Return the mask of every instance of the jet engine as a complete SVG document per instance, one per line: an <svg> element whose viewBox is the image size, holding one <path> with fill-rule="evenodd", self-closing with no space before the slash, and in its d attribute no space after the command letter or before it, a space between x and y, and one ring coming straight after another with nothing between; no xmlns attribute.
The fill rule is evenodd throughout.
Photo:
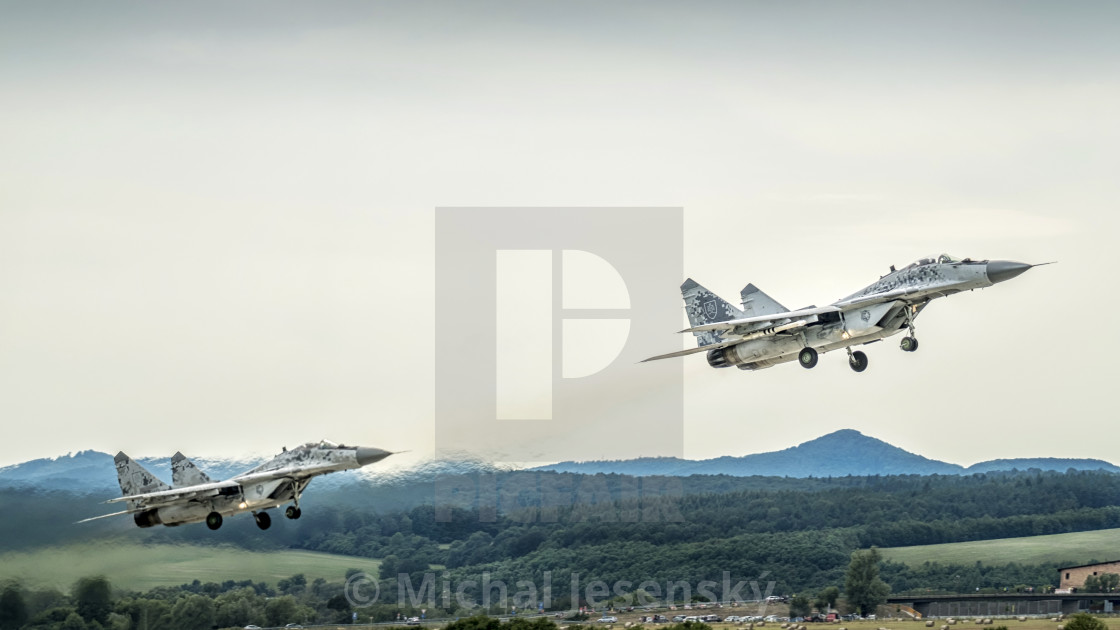
<svg viewBox="0 0 1120 630"><path fill-rule="evenodd" d="M707 360L710 366L714 368L724 368L731 367L736 364L733 364L726 353L729 348L722 348L718 349L707 351Z"/></svg>
<svg viewBox="0 0 1120 630"><path fill-rule="evenodd" d="M134 521L137 526L141 528L147 528L162 524L162 521L159 516L158 509L152 509L134 514Z"/></svg>
<svg viewBox="0 0 1120 630"><path fill-rule="evenodd" d="M770 334L756 339L749 339L735 345L708 351L707 359L710 366L716 368L723 368L757 363L763 361L777 359L786 355L795 354L804 347L800 335L778 336Z"/></svg>

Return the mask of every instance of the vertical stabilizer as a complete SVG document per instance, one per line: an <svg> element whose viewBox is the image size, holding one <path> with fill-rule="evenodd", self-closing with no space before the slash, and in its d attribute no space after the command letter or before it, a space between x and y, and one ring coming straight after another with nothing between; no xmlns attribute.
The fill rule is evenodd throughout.
<svg viewBox="0 0 1120 630"><path fill-rule="evenodd" d="M744 316L742 311L708 290L691 279L687 279L680 287L685 304L690 327L695 327L718 322L740 318ZM712 331L694 333L700 346L710 345L719 341L719 334Z"/></svg>
<svg viewBox="0 0 1120 630"><path fill-rule="evenodd" d="M172 484L175 488L179 488L210 483L212 480L195 465L192 461L187 458L180 452L176 452L171 461L172 477Z"/></svg>
<svg viewBox="0 0 1120 630"><path fill-rule="evenodd" d="M760 290L752 284L749 284L741 290L741 299L743 306L743 311L746 317L750 317L768 315L779 313L788 312L788 309Z"/></svg>
<svg viewBox="0 0 1120 630"><path fill-rule="evenodd" d="M121 451L114 458L118 474L118 479L123 495L129 496L172 489Z"/></svg>

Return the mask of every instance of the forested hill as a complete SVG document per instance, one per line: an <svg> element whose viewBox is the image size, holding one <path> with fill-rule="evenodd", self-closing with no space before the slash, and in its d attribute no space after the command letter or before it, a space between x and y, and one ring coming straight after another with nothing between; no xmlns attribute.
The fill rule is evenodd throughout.
<svg viewBox="0 0 1120 630"><path fill-rule="evenodd" d="M691 460L666 457L608 461L566 462L543 466L536 469L590 474L613 473L639 476L650 475L672 475L685 476L694 474L748 476L758 475L800 477L818 477L856 475L954 475L984 472L1038 469L1064 472L1069 469L1120 472L1120 467L1098 459L1061 459L1053 458L999 459L978 463L968 467L927 458L907 451L854 430L844 429L784 450L736 457L727 456L705 460Z"/></svg>
<svg viewBox="0 0 1120 630"><path fill-rule="evenodd" d="M216 533L200 525L139 530L126 517L73 526L73 521L105 509L94 499L58 492L44 494L25 489L0 489L0 499L14 518L0 520L0 550L96 540L229 544L252 548L298 548L382 559L387 574L426 572L431 565L442 566L456 578L470 579L484 572L540 581L543 572L578 573L586 580L721 580L723 570L748 578L768 572L786 592L839 584L850 553L856 548L939 543L1120 527L1120 475L1102 472L1042 472L936 476L884 476L798 479L724 476L642 477L521 471L495 474L453 476L436 484L401 486L388 495L385 487L358 484L308 491L300 521L275 518L268 532L257 531L249 517L233 517ZM923 568L887 567L895 588L1003 587L1023 583L1039 587L1054 581L1054 566L944 567L933 565Z"/></svg>

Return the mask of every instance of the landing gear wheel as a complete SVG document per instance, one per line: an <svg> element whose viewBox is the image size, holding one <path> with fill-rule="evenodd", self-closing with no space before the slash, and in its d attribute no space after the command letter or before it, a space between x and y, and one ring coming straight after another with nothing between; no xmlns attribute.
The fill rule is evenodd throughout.
<svg viewBox="0 0 1120 630"><path fill-rule="evenodd" d="M294 506L288 506L285 511L285 516L289 519L296 519L300 518L301 514L301 510Z"/></svg>
<svg viewBox="0 0 1120 630"><path fill-rule="evenodd" d="M862 372L868 367L868 359L865 353L861 351L855 351L850 354L849 359L849 364L852 370L856 372Z"/></svg>
<svg viewBox="0 0 1120 630"><path fill-rule="evenodd" d="M223 516L217 512L212 512L207 515L205 522L208 528L212 530L216 530L220 528L223 522Z"/></svg>
<svg viewBox="0 0 1120 630"><path fill-rule="evenodd" d="M913 337L909 336L902 339L900 345L901 349L906 352L913 352L917 350L919 345L918 340Z"/></svg>
<svg viewBox="0 0 1120 630"><path fill-rule="evenodd" d="M798 356L798 359L801 366L807 369L810 369L816 366L818 362L818 354L816 350L810 347L806 347L801 350Z"/></svg>
<svg viewBox="0 0 1120 630"><path fill-rule="evenodd" d="M268 530L271 524L271 519L270 515L266 512L261 512L254 514L257 527L262 530Z"/></svg>

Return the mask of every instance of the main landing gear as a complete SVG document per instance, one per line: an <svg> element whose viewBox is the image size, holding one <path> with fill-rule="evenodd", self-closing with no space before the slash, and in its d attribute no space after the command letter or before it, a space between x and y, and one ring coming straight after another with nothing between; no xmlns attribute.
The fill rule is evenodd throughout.
<svg viewBox="0 0 1120 630"><path fill-rule="evenodd" d="M847 348L848 354L849 366L856 372L863 372L868 366L868 358L864 352L860 351L852 351L850 347ZM809 369L816 366L819 358L818 353L814 348L806 347L801 350L798 355L799 364L804 368Z"/></svg>
<svg viewBox="0 0 1120 630"><path fill-rule="evenodd" d="M300 518L301 514L301 510L297 505L293 505L287 507L285 511L285 516L289 519L296 519Z"/></svg>
<svg viewBox="0 0 1120 630"><path fill-rule="evenodd" d="M818 353L814 348L806 347L799 352L798 359L801 366L807 369L810 369L816 366L818 362Z"/></svg>
<svg viewBox="0 0 1120 630"><path fill-rule="evenodd" d="M221 514L215 511L208 514L205 520L207 527L212 530L216 530L220 528L223 522L223 518Z"/></svg>
<svg viewBox="0 0 1120 630"><path fill-rule="evenodd" d="M850 347L848 349L848 358L851 369L857 373L862 372L868 367L868 357L861 351L852 351Z"/></svg>
<svg viewBox="0 0 1120 630"><path fill-rule="evenodd" d="M260 530L267 530L271 525L271 516L266 512L262 511L253 513L256 524Z"/></svg>

